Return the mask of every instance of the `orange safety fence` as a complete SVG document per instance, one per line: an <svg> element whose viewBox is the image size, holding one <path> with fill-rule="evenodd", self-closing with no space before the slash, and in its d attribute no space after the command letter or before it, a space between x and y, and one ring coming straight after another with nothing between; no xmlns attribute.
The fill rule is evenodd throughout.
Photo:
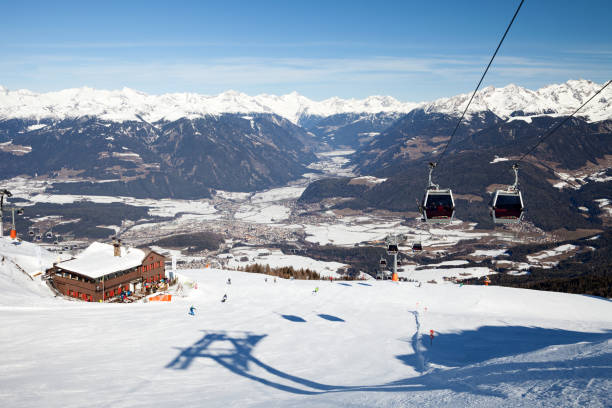
<svg viewBox="0 0 612 408"><path fill-rule="evenodd" d="M148 298L149 301L165 301L170 302L172 298L172 295L168 294L164 294L166 295L158 295Z"/></svg>

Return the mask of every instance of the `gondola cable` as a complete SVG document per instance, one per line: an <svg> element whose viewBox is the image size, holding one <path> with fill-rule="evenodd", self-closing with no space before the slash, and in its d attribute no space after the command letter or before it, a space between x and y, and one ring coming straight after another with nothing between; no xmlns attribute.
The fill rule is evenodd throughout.
<svg viewBox="0 0 612 408"><path fill-rule="evenodd" d="M517 165L526 157L530 154L545 140L553 134L560 128L569 120L579 111L606 88L612 81L612 80L608 80L601 88L571 114L568 116L550 131L544 137L540 138L538 142L528 151L521 156L515 163Z"/></svg>
<svg viewBox="0 0 612 408"><path fill-rule="evenodd" d="M468 102L451 135L437 161L429 163L429 174L428 185L422 203L418 203L419 211L422 215L425 222L437 222L450 223L454 217L455 205L451 189L440 189L439 185L433 183L432 176L434 170L441 161L445 154L454 136L478 90L509 31L519 12L525 0L521 1L496 48L471 97Z"/></svg>
<svg viewBox="0 0 612 408"><path fill-rule="evenodd" d="M502 37L490 60L477 85L471 97L466 106L442 152L438 158L437 162L435 164L439 163L446 152L449 145L453 138L469 107L474 98L497 54L509 31L521 8L525 0L521 0L521 1L515 12Z"/></svg>
<svg viewBox="0 0 612 408"><path fill-rule="evenodd" d="M558 124L544 136L540 138L534 146L526 152L511 166L515 177L514 184L506 188L505 190L501 189L496 190L491 202L491 215L495 224L515 224L521 221L525 211L522 195L518 185L518 173L519 163L525 159L530 154L544 141L553 134L560 128L587 104L605 89L612 81L609 81L572 113ZM549 167L543 163L537 162L545 167Z"/></svg>

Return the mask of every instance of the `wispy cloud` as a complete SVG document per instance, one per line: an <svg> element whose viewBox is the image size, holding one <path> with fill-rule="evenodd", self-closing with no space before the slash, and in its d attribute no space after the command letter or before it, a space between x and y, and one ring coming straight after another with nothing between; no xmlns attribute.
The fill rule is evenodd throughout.
<svg viewBox="0 0 612 408"><path fill-rule="evenodd" d="M425 44L401 44L390 42L344 41L296 41L292 42L228 41L170 41L160 40L154 41L81 42L47 42L25 43L0 43L0 47L13 50L20 49L60 50L64 49L73 50L125 49L156 48L164 49L171 48L256 48L260 49L271 48L320 48L325 47L348 48L359 48L363 47L381 49L391 48L405 50L409 49L424 50L431 47Z"/></svg>
<svg viewBox="0 0 612 408"><path fill-rule="evenodd" d="M487 58L483 56L457 56L393 57L385 56L365 58L258 58L254 57L220 58L166 61L160 60L139 61L111 58L89 57L73 57L69 55L40 55L17 59L6 59L0 63L0 75L10 89L15 82L20 87L27 83L34 84L38 91L54 90L67 87L90 86L115 89L127 86L154 93L173 91L187 91L214 93L229 89L253 92L279 93L291 88L312 97L321 98L336 95L346 97L362 97L366 94L389 94L403 100L425 100L469 91L481 73ZM608 67L551 60L507 56L496 60L486 83L502 85L512 82L531 87L544 85L553 81L562 82L574 78L585 78L602 82Z"/></svg>

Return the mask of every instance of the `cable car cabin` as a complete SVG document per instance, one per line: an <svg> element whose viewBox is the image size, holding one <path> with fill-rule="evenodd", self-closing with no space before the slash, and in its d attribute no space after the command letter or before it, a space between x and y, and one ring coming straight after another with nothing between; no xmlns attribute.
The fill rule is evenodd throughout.
<svg viewBox="0 0 612 408"><path fill-rule="evenodd" d="M53 236L51 232L47 232L46 234L46 238L50 239L54 237Z"/></svg>
<svg viewBox="0 0 612 408"><path fill-rule="evenodd" d="M414 251L421 251L423 250L421 242L417 242L413 244L412 249Z"/></svg>
<svg viewBox="0 0 612 408"><path fill-rule="evenodd" d="M398 245L394 244L390 244L389 246L388 244L387 253L390 255L396 254L399 252L398 247Z"/></svg>
<svg viewBox="0 0 612 408"><path fill-rule="evenodd" d="M29 236L34 236L35 235L34 231L31 230L28 232Z"/></svg>
<svg viewBox="0 0 612 408"><path fill-rule="evenodd" d="M521 222L524 210L523 202L521 193L518 190L514 191L497 190L492 202L492 210L491 214L493 218L494 223L508 224Z"/></svg>
<svg viewBox="0 0 612 408"><path fill-rule="evenodd" d="M380 261L380 265L381 267L385 267L387 264L386 260L383 258L381 258Z"/></svg>
<svg viewBox="0 0 612 408"><path fill-rule="evenodd" d="M449 223L452 221L455 211L455 206L452 192L449 188L448 190L427 190L423 202L423 217L426 222L439 223Z"/></svg>

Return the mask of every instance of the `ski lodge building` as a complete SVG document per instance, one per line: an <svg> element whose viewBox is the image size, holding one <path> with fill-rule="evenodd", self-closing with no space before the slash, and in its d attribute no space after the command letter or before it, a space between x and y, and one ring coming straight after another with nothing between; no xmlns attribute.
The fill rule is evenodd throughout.
<svg viewBox="0 0 612 408"><path fill-rule="evenodd" d="M64 295L91 302L97 302L101 300L107 300L119 295L125 291L138 292L151 285L165 278L165 257L149 249L125 248L115 241L112 245L95 242L78 255L72 259L54 264L54 267L46 271L56 288Z"/></svg>

